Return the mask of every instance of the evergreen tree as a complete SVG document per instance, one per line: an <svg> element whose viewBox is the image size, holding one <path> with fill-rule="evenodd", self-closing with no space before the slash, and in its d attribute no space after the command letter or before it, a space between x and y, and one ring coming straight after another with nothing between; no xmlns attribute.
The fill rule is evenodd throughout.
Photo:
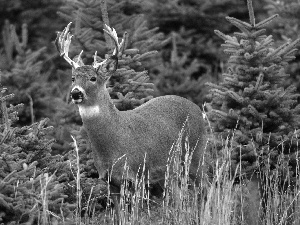
<svg viewBox="0 0 300 225"><path fill-rule="evenodd" d="M299 36L300 30L299 26L300 20L300 2L296 0L279 0L275 1L271 0L266 0L267 4L266 8L268 9L269 14L274 14L276 13L280 15L280 18L278 19L278 23L275 24L272 29L273 29L274 33L278 38L276 42L277 45L284 43L282 42L290 41L297 38ZM299 52L295 53L296 59L288 65L287 71L290 75L290 79L286 80L285 83L286 86L293 84L297 87L297 92L300 92L300 77L298 76L300 69Z"/></svg>
<svg viewBox="0 0 300 225"><path fill-rule="evenodd" d="M232 36L226 35L216 29L215 33L226 42L222 46L226 54L230 55L227 72L223 74L223 81L219 84L207 84L211 87L210 96L211 102L207 105L209 110L208 115L217 136L218 147L222 146L221 142L227 139L232 140L232 153L231 151L233 171L241 161L242 173L254 172L261 164L263 169L269 166L272 170L276 167L279 157L283 157L284 161L291 167L284 167L282 173L291 175L292 178L295 174L289 173L288 169L296 170L298 145L299 113L300 107L297 103L297 98L299 97L294 86L290 86L285 89L280 85L288 78L288 74L285 73L285 69L289 61L293 60L296 52L295 46L299 43L300 39L290 42L285 43L279 47L274 49L272 35L265 35L266 31L265 27L278 16L274 15L258 23L255 22L254 13L251 0L247 0L248 6L250 23L244 22L232 17L225 17L229 22L238 28L242 32L235 32Z"/></svg>
<svg viewBox="0 0 300 225"><path fill-rule="evenodd" d="M61 18L57 17L56 13L58 9L62 4L63 0L41 0L37 1L23 0L16 0L12 1L0 0L0 29L2 30L5 25L5 20L9 20L13 24L17 24L17 31L21 30L21 25L19 28L18 24L27 23L30 35L30 39L28 45L29 48L36 50L40 48L45 46L49 47L48 51L49 50L53 53L50 48L51 42L55 37L54 31L60 28L63 22ZM4 44L0 38L0 45Z"/></svg>
<svg viewBox="0 0 300 225"><path fill-rule="evenodd" d="M13 125L18 119L16 110L20 109L22 105L11 106L7 107L7 101L13 98L13 94L4 95L6 89L1 88L0 99L1 106L0 141L0 222L5 224L28 223L33 224L39 220L46 224L50 222L51 213L58 215L64 212L66 217L70 212L70 207L62 201L67 197L64 191L65 184L61 183L64 179L64 174L57 169L66 167L66 164L62 162L60 157L51 156L51 147L53 140L46 138L52 127L47 127L47 119L42 120L29 126L17 127Z"/></svg>
<svg viewBox="0 0 300 225"><path fill-rule="evenodd" d="M210 68L204 63L200 62L197 58L191 61L190 60L190 49L186 47L192 42L191 38L184 38L180 35L181 33L190 36L192 33L182 29L180 33L172 33L172 49L169 61L167 61L162 64L155 66L152 70L155 77L153 77L154 82L155 86L158 90L159 95L176 95L184 97L192 101L200 106L203 102L203 99L207 91L207 87L205 85L205 81L212 81ZM197 72L199 71L199 67L206 68L205 74L199 77Z"/></svg>
<svg viewBox="0 0 300 225"><path fill-rule="evenodd" d="M168 35L172 34L176 34L177 38L178 50L179 56L185 55L181 59L181 65L173 71L170 60L174 52L172 45L168 45L161 50L164 63L151 68L154 83L156 84L160 94L173 94L187 97L200 106L204 103L207 90L204 86L207 81L218 82L220 71L223 71L223 65L226 60L219 47L221 41L213 34L213 30L221 26L225 32L230 32L233 27L231 24L225 23L223 19L224 15L238 16L243 18L246 13L244 6L243 1L229 0L222 1L218 0L209 1L203 0L162 0L152 0L143 5L143 9L147 14L147 18L151 26L158 26L162 32ZM259 14L263 14L263 10L259 10ZM191 78L190 82L187 81L187 77ZM259 6L262 3L258 2ZM197 67L194 63L197 62Z"/></svg>
<svg viewBox="0 0 300 225"><path fill-rule="evenodd" d="M276 13L280 15L280 17L274 27L274 33L278 35L278 38L282 38L284 40L288 40L292 38L296 38L298 35L298 26L300 18L299 15L300 8L300 4L299 1L295 0L276 0L278 1L270 0L264 0L267 4L265 8L267 9L270 14L274 14Z"/></svg>
<svg viewBox="0 0 300 225"><path fill-rule="evenodd" d="M20 120L16 123L23 125L27 125L46 117L51 117L55 107L54 103L56 90L55 86L50 84L51 66L48 67L48 71L43 70L44 68L43 60L47 62L47 57L45 54L46 47L42 47L33 51L28 45L28 41L29 37L27 24L23 24L21 34L17 36L16 27L6 20L5 25L2 31L3 42L3 46L1 46L0 61L0 68L2 72L1 79L1 83L7 87L10 92L15 94L16 98L12 99L12 104L24 103L30 107L24 107L20 113Z"/></svg>

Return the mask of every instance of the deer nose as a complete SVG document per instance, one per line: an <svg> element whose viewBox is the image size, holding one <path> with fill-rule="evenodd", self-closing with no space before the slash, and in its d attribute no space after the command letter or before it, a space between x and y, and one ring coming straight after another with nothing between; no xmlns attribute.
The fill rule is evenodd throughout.
<svg viewBox="0 0 300 225"><path fill-rule="evenodd" d="M77 100L82 99L83 95L83 93L77 88L76 88L72 90L70 94L72 99L75 100Z"/></svg>

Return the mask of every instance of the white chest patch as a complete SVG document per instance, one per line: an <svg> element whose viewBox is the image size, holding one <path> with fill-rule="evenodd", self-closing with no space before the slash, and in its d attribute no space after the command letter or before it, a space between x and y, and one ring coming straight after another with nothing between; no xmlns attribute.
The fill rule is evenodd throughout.
<svg viewBox="0 0 300 225"><path fill-rule="evenodd" d="M79 105L79 112L82 118L90 118L94 117L99 116L100 113L100 109L98 105L92 106L85 106Z"/></svg>

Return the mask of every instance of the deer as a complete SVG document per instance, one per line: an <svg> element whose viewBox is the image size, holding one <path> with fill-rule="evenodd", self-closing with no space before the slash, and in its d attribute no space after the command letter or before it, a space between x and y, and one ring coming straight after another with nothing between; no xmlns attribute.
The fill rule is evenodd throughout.
<svg viewBox="0 0 300 225"><path fill-rule="evenodd" d="M123 165L125 161L129 166L128 179L133 181L140 170L141 165L145 164L145 171L149 171L150 176L158 171L165 172L170 150L175 141L177 140L184 124L187 120L187 133L190 146L195 146L194 149L190 167L190 177L196 182L201 169L206 140L206 131L203 116L200 107L191 101L179 96L171 95L156 97L137 107L131 110L123 111L119 111L115 106L106 87L109 80L116 73L118 65L118 57L121 46L115 29L105 25L104 31L114 43L114 51L104 60L98 63L96 51L92 65L84 65L81 58L82 52L72 60L68 55L70 45L72 36L69 31L71 24L70 22L62 32L58 33L55 44L59 53L72 67L72 82L70 94L71 101L78 106L80 115L89 140L92 146L92 150L94 157L94 163L99 175L99 179L107 179L108 174L110 174L110 183L111 193L118 193L122 181L122 177L124 172ZM164 180L163 175L156 180Z"/></svg>

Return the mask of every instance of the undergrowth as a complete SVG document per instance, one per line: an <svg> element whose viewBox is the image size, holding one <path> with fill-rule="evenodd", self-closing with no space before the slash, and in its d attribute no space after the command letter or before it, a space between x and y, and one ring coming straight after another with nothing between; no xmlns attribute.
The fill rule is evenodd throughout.
<svg viewBox="0 0 300 225"><path fill-rule="evenodd" d="M190 161L193 151L193 146L189 146L188 139L182 141L182 132L172 147L165 177L163 197L159 198L155 196L151 196L149 180L147 180L147 176L137 177L134 183L134 189L126 180L126 171L128 171L127 165L124 165L124 182L121 189L120 200L120 204L115 207L109 198L104 209L101 213L86 215L82 218L77 215L81 215L77 210L73 218L79 225L79 219L84 224L116 224L116 218L119 218L119 224L193 224L206 225L223 224L227 225L244 224L299 224L300 220L299 209L300 204L299 191L299 182L291 182L288 176L283 179L280 175L284 161L279 158L277 164L277 168L272 170L265 164L264 169L251 174L242 174L239 166L233 175L232 173L230 140L224 140L224 147L218 155L213 154L214 149L211 147L206 149L204 156L204 163L199 166L207 168L204 174L198 174L201 178L200 184L197 185L188 177ZM181 154L183 149L185 149L186 155L182 157ZM94 209L89 207L88 212L94 212ZM264 177L268 177L268 182L264 182ZM142 171L145 166L141 165ZM148 174L145 170L143 174ZM213 142L213 138L209 141ZM118 211L119 215L115 215Z"/></svg>
<svg viewBox="0 0 300 225"><path fill-rule="evenodd" d="M6 100L12 96L4 96L2 91L2 104L1 149L0 212L1 224L116 224L116 217L120 224L226 224L300 224L299 205L299 179L290 180L290 177L299 177L299 164L298 159L294 176L281 176L282 167L286 167L287 160L283 154L278 159L275 170L268 163L268 158L264 159L265 164L263 168L251 174L243 174L239 164L233 175L231 165L231 139L224 140L224 146L219 153L213 148L214 138L212 132L209 136L209 143L205 151L202 167L206 169L199 176L197 186L189 177L189 167L194 147L189 145L188 137L182 141L184 129L180 133L170 152L163 188L163 196L156 196L151 194L151 185L148 179L148 172L142 164L140 168L143 172L143 176L136 176L135 182L128 182L125 175L129 165L124 164L124 182L121 188L120 197L120 204L115 204L111 200L107 181L99 180L87 190L82 177L78 146L74 138L73 158L57 157L49 155L51 142L44 138L45 132L51 128L45 128L46 120L28 127L16 128L11 124L18 118L14 112L15 107L6 107ZM43 155L39 155L38 150L48 149L47 161ZM38 143L38 149L32 148L32 143ZM72 174L74 181L65 178ZM71 185L75 191L69 192ZM69 174L62 173L69 169ZM181 156L184 149L185 155ZM89 192L88 196L82 195ZM7 165L15 165L13 168Z"/></svg>

